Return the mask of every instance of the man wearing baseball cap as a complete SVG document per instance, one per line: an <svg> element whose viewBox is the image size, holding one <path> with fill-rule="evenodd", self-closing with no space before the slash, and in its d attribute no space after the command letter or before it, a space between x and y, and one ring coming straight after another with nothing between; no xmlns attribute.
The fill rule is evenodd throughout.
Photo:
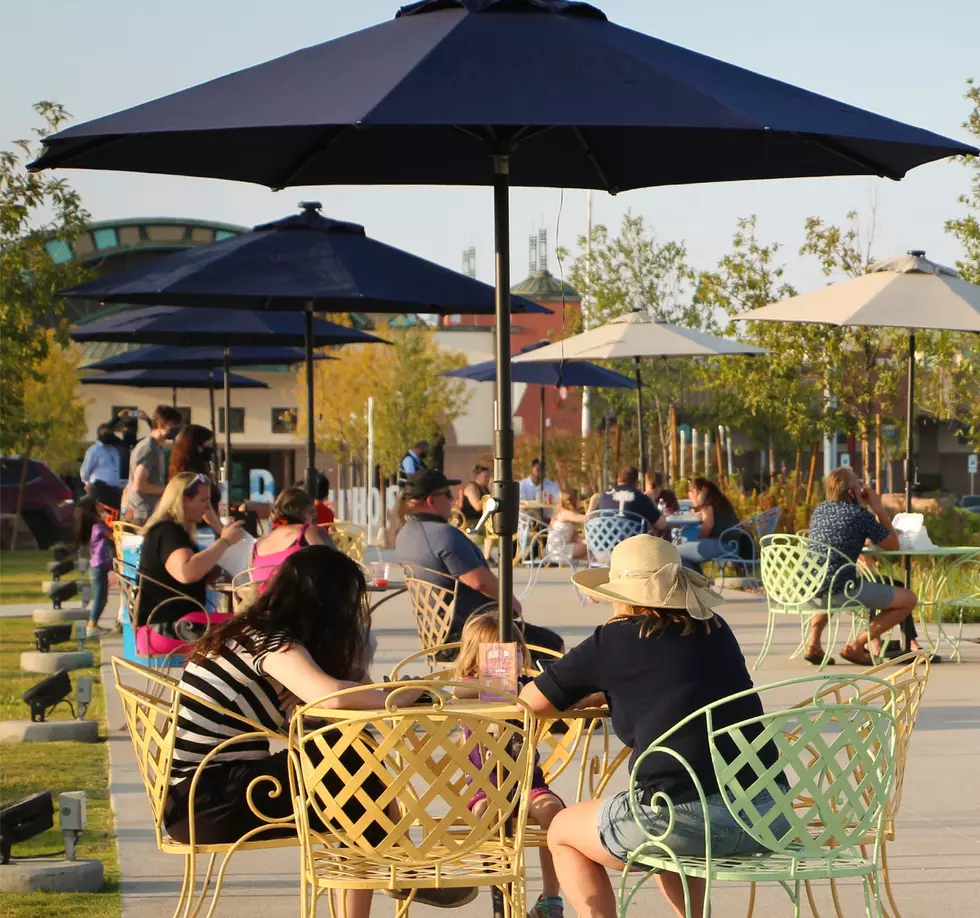
<svg viewBox="0 0 980 918"><path fill-rule="evenodd" d="M408 477L402 492L408 510L405 521L395 540L396 557L398 562L412 567L417 577L447 588L459 584L453 619L447 642L457 642L467 618L475 611L499 600L499 581L491 571L480 549L460 530L448 523L455 503L450 488L462 482L447 478L438 470L422 470ZM564 643L560 635L548 629L519 621L526 642L558 651L564 651ZM515 596L513 600L514 615L519 620L523 610Z"/></svg>

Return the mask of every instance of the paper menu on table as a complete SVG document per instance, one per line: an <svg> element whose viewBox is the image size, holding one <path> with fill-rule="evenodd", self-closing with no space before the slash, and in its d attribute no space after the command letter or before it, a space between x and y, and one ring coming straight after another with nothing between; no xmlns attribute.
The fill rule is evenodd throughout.
<svg viewBox="0 0 980 918"><path fill-rule="evenodd" d="M521 666L520 653L517 642L505 643L480 643L478 674L481 701L505 701L509 700L503 693L518 694L518 678Z"/></svg>

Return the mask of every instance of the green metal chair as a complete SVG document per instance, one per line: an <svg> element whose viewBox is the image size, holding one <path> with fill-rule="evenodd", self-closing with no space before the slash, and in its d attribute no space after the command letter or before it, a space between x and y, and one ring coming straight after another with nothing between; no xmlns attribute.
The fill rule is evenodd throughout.
<svg viewBox="0 0 980 918"><path fill-rule="evenodd" d="M762 579L768 605L768 620L762 647L752 669L759 669L771 646L776 617L780 615L794 615L800 619L801 641L790 658L795 658L804 652L810 622L817 614L828 615L827 639L824 657L819 666L821 671L832 655L837 640L841 616L851 616L850 639L869 623L869 610L856 598L861 580L875 581L882 579L860 560L855 564L835 548L805 536L784 534L775 534L762 537L760 556ZM825 589L832 560L839 565Z"/></svg>
<svg viewBox="0 0 980 918"><path fill-rule="evenodd" d="M867 916L882 916L876 895L883 828L897 773L895 689L885 680L862 675L854 680L849 699L839 687L830 697L821 695L828 685L845 686L849 678L812 677L784 681L720 699L686 717L659 738L638 759L630 779L630 809L646 839L627 859L618 892L619 914L624 918L635 894L655 872L679 873L685 896L685 916L692 918L687 877L700 877L706 881L703 918L709 917L711 885L717 881L778 882L792 899L795 918L801 916L802 886L808 880L862 879ZM710 825L706 825L704 857L678 856L668 845L675 806L665 793L655 795L649 806L657 815L666 812L669 827L662 835L651 835L639 811L637 775L641 763L650 756L669 755L687 769L707 813L706 793L689 763L669 743L682 727L703 718L718 788L735 822L762 847L761 853L732 857L712 857ZM812 694L810 703L724 726L718 723L719 709L734 699L804 683ZM868 705L855 703L862 691L875 680L889 703ZM771 741L779 752L776 764L767 768L760 759L761 749ZM767 790L776 806L762 815L752 800ZM630 883L632 871L648 868L637 881ZM787 830L774 827L779 816L786 820ZM866 857L861 847L873 843L873 851Z"/></svg>

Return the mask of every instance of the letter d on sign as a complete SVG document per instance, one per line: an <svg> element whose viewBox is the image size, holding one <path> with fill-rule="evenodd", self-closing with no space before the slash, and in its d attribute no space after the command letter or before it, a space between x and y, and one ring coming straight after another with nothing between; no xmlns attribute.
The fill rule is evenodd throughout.
<svg viewBox="0 0 980 918"><path fill-rule="evenodd" d="M251 469L250 474L250 493L249 500L252 502L273 503L276 495L274 478L269 471L262 469Z"/></svg>

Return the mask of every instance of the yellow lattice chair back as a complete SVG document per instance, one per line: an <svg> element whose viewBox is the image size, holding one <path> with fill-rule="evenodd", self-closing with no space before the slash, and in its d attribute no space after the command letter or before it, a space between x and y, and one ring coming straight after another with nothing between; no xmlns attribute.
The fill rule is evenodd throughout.
<svg viewBox="0 0 980 918"><path fill-rule="evenodd" d="M165 832L163 824L165 806L170 783L170 774L176 734L178 699L175 680L154 670L114 657L111 661L116 686L122 705L127 728L133 745L137 763L149 802L157 844L162 849ZM146 689L141 689L126 683L126 676L146 682Z"/></svg>
<svg viewBox="0 0 980 918"><path fill-rule="evenodd" d="M364 563L366 537L364 530L359 526L349 523L335 522L330 527L329 534L338 550L359 563Z"/></svg>
<svg viewBox="0 0 980 918"><path fill-rule="evenodd" d="M235 615L241 614L259 597L261 588L263 582L253 580L253 572L256 568L248 568L235 575L231 581L232 607Z"/></svg>
<svg viewBox="0 0 980 918"><path fill-rule="evenodd" d="M297 761L296 785L303 851L304 896L315 905L316 897L333 888L406 889L472 886L502 886L514 915L524 915L522 854L533 759L534 716L514 696L501 706L452 700L452 683L434 681L385 683L369 687L389 691L384 711L344 710L344 697L365 688L346 689L298 709L290 723L290 747ZM486 795L487 809L478 817L466 805L479 790ZM326 828L324 832L311 830L307 815L312 812ZM415 701L420 687L431 693L426 701ZM469 755L477 747L479 765Z"/></svg>
<svg viewBox="0 0 980 918"><path fill-rule="evenodd" d="M117 520L112 523L112 535L117 557L122 555L122 540L125 535L138 535L142 534L142 527L122 520Z"/></svg>
<svg viewBox="0 0 980 918"><path fill-rule="evenodd" d="M458 593L458 581L446 574L417 565L403 565L405 584L416 622L417 632L422 649L428 651L430 659L434 661L434 648L445 643L451 629Z"/></svg>

